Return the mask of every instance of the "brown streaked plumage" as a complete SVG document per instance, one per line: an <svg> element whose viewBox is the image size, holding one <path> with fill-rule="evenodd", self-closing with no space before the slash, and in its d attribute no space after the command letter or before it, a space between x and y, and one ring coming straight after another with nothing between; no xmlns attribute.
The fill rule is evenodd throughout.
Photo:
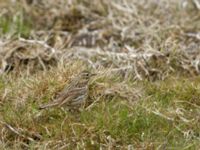
<svg viewBox="0 0 200 150"><path fill-rule="evenodd" d="M88 97L88 83L90 79L90 77L94 75L87 71L83 71L74 79L73 79L71 83L62 90L58 96L54 101L44 105L40 106L40 109L43 109L53 107L60 107L65 106L71 108L78 108L84 105L85 105L86 102Z"/></svg>

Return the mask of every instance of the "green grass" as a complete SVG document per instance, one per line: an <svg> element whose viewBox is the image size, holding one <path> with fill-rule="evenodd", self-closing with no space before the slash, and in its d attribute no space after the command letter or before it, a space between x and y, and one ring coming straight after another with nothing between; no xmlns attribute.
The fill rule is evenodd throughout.
<svg viewBox="0 0 200 150"><path fill-rule="evenodd" d="M16 13L15 16L11 16L9 15L5 16L1 16L0 19L0 30L1 35L10 34L16 36L20 35L22 37L28 37L32 28L32 24L30 20L27 19L26 20L22 11L20 11Z"/></svg>
<svg viewBox="0 0 200 150"><path fill-rule="evenodd" d="M200 133L200 129L198 120L200 119L199 114L200 109L199 102L199 86L198 84L199 78L193 79L176 79L175 83L173 77L165 81L150 82L148 81L141 81L134 84L128 83L132 80L127 80L126 84L131 89L139 87L143 87L144 93L135 103L124 98L120 97L120 93L114 96L102 96L96 104L91 109L85 110L79 113L73 112L68 112L67 110L59 108L54 108L46 110L39 110L38 107L41 103L48 101L55 91L60 81L55 77L60 75L50 71L49 72L26 79L20 78L15 82L18 84L2 84L9 81L5 78L1 79L1 96L5 93L3 89L16 89L24 91L32 91L20 96L17 91L12 91L6 95L10 100L3 103L0 108L1 121L5 122L15 128L19 130L28 137L34 137L34 134L39 134L42 138L29 143L26 139L22 140L23 138L6 128L6 134L2 135L7 142L5 147L9 148L23 147L22 143L26 143L30 147L40 147L42 150L42 144L50 142L47 148L52 149L56 146L60 147L66 144L68 149L78 148L97 149L101 147L108 148L109 146L113 148L123 149L131 145L135 148L152 149L162 148L173 149L197 149L199 145ZM110 78L114 78L115 76L110 75L109 78L103 75L95 78L102 83L109 83ZM124 80L118 78L111 83L119 83ZM19 140L22 142L21 144L9 145ZM41 76L46 76L46 80L40 80ZM25 103L19 103L17 100L23 99ZM97 84L94 88L98 88Z"/></svg>
<svg viewBox="0 0 200 150"><path fill-rule="evenodd" d="M199 14L193 3L188 1L187 7L182 9L178 1L161 1L149 0L144 3L134 0L111 1L99 0L92 2L88 0L74 0L69 6L67 1L42 3L36 1L32 4L27 4L21 1L4 6L4 2L0 1L0 37L0 51L0 68L3 72L3 65L7 63L15 69L0 75L0 149L92 149L143 149L152 150L156 149L179 150L198 150L200 146L200 79L197 66L192 65L198 58L198 37L187 35L199 32ZM89 107L78 112L73 112L61 107L40 110L39 106L52 100L64 86L68 85L70 80L91 64L99 67L91 71L98 74L91 79L89 95L92 103ZM88 40L84 32L87 26L90 34L98 37L96 45L88 50L76 48L69 46L74 41L81 42ZM21 36L28 40L20 43L17 36ZM139 52L152 55L151 57L141 56ZM141 75L142 81L137 80L136 75ZM94 51L99 45L103 50ZM51 48L55 49L56 53L51 53ZM79 37L86 37L81 41L79 41ZM62 55L67 56L60 59ZM190 54L190 50L195 53ZM39 66L43 66L43 70Z"/></svg>

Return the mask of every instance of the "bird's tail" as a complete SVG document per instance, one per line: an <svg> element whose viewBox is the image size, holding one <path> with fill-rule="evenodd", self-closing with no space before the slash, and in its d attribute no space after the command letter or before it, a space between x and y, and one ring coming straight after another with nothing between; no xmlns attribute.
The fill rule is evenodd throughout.
<svg viewBox="0 0 200 150"><path fill-rule="evenodd" d="M49 103L51 104L46 104L39 106L39 109L45 109L53 107L58 105L58 103Z"/></svg>

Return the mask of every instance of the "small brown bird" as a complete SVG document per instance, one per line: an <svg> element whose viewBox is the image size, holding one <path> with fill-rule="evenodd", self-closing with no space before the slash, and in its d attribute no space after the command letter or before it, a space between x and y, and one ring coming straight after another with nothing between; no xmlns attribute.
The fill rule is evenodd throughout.
<svg viewBox="0 0 200 150"><path fill-rule="evenodd" d="M85 105L88 97L88 93L89 89L88 87L88 83L91 77L95 75L96 74L93 74L88 71L84 71L80 73L76 78L72 80L72 82L61 91L58 96L54 101L49 103L39 107L41 108L39 109L43 109L53 107L60 107L65 106L69 108L80 108L80 107Z"/></svg>

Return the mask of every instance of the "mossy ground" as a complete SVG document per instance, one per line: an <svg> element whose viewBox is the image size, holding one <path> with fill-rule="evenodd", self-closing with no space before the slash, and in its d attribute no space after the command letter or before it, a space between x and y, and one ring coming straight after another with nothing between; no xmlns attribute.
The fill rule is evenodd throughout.
<svg viewBox="0 0 200 150"><path fill-rule="evenodd" d="M97 0L93 2L87 0L59 1L58 5L52 2L44 3L36 0L31 4L20 1L15 3L17 7L13 7L13 4L0 0L0 43L0 64L0 149L87 149L91 150L102 149L156 149L161 150L166 149L183 150L198 150L200 146L200 78L198 70L199 64L195 65L199 57L183 50L199 50L198 45L199 41L198 37L187 37L188 33L196 33L199 29L199 10L189 3L186 8L181 9L177 1L163 1L158 3L153 0L145 1L134 1L126 0L109 2L102 0ZM78 74L84 69L88 69L96 74L89 83L89 96L92 102L90 106L77 112L58 107L41 110L39 106L52 100L54 96ZM66 46L67 40L78 32L86 23L89 27L90 20L92 25L90 30L103 31L101 37L105 39L97 46L105 46L102 51L98 51L97 55L93 54L96 49L87 51L80 46L78 52ZM31 57L30 51L35 51L39 49L46 52L46 47L55 48L59 52L54 52L56 56L51 64L51 59L43 59L43 52L35 58ZM152 56L149 60L142 57L133 63L132 58L127 55L135 55L135 48L139 51L155 52L164 54ZM29 73L29 60L35 67L33 73ZM2 45L13 52L6 56ZM71 2L69 10L63 12L65 4ZM15 69L2 68L5 62ZM132 65L133 70L122 70ZM25 42L21 42L17 37L23 37ZM40 40L36 39L38 34L41 35ZM138 80L137 75L141 76L141 80ZM51 24L52 19L56 21ZM100 67L95 68L95 64ZM11 46L6 44L10 42Z"/></svg>
<svg viewBox="0 0 200 150"><path fill-rule="evenodd" d="M139 86L142 94L140 97L133 99L134 95L130 94L128 99L120 96L120 92L128 92L119 90L117 94L104 95L100 96L93 94L93 101L98 100L92 107L83 110L79 112L70 112L62 108L54 108L45 110L41 110L37 107L45 102L49 101L54 94L64 85L63 80L66 85L66 80L74 75L78 67L76 62L76 65L67 67L60 70L59 69L40 73L27 79L24 75L13 80L12 75L1 77L0 92L1 102L0 111L1 121L6 124L1 123L1 147L5 149L9 147L15 149L24 147L44 149L54 149L63 147L63 149L76 149L97 149L101 148L122 149L132 148L141 149L198 149L199 145L200 132L199 119L200 105L199 98L200 94L199 90L200 86L198 83L200 78L190 79L171 77L163 81L150 82L148 81L136 81L120 79L113 80L112 85L110 82L109 88L118 83L128 86L129 89L136 90ZM98 87L98 82L106 84L109 79L103 74L95 76L92 83L91 93L96 91ZM18 134L11 130L4 125L9 125L19 132ZM110 74L109 77L113 79L117 77ZM28 138L34 139L32 141Z"/></svg>

